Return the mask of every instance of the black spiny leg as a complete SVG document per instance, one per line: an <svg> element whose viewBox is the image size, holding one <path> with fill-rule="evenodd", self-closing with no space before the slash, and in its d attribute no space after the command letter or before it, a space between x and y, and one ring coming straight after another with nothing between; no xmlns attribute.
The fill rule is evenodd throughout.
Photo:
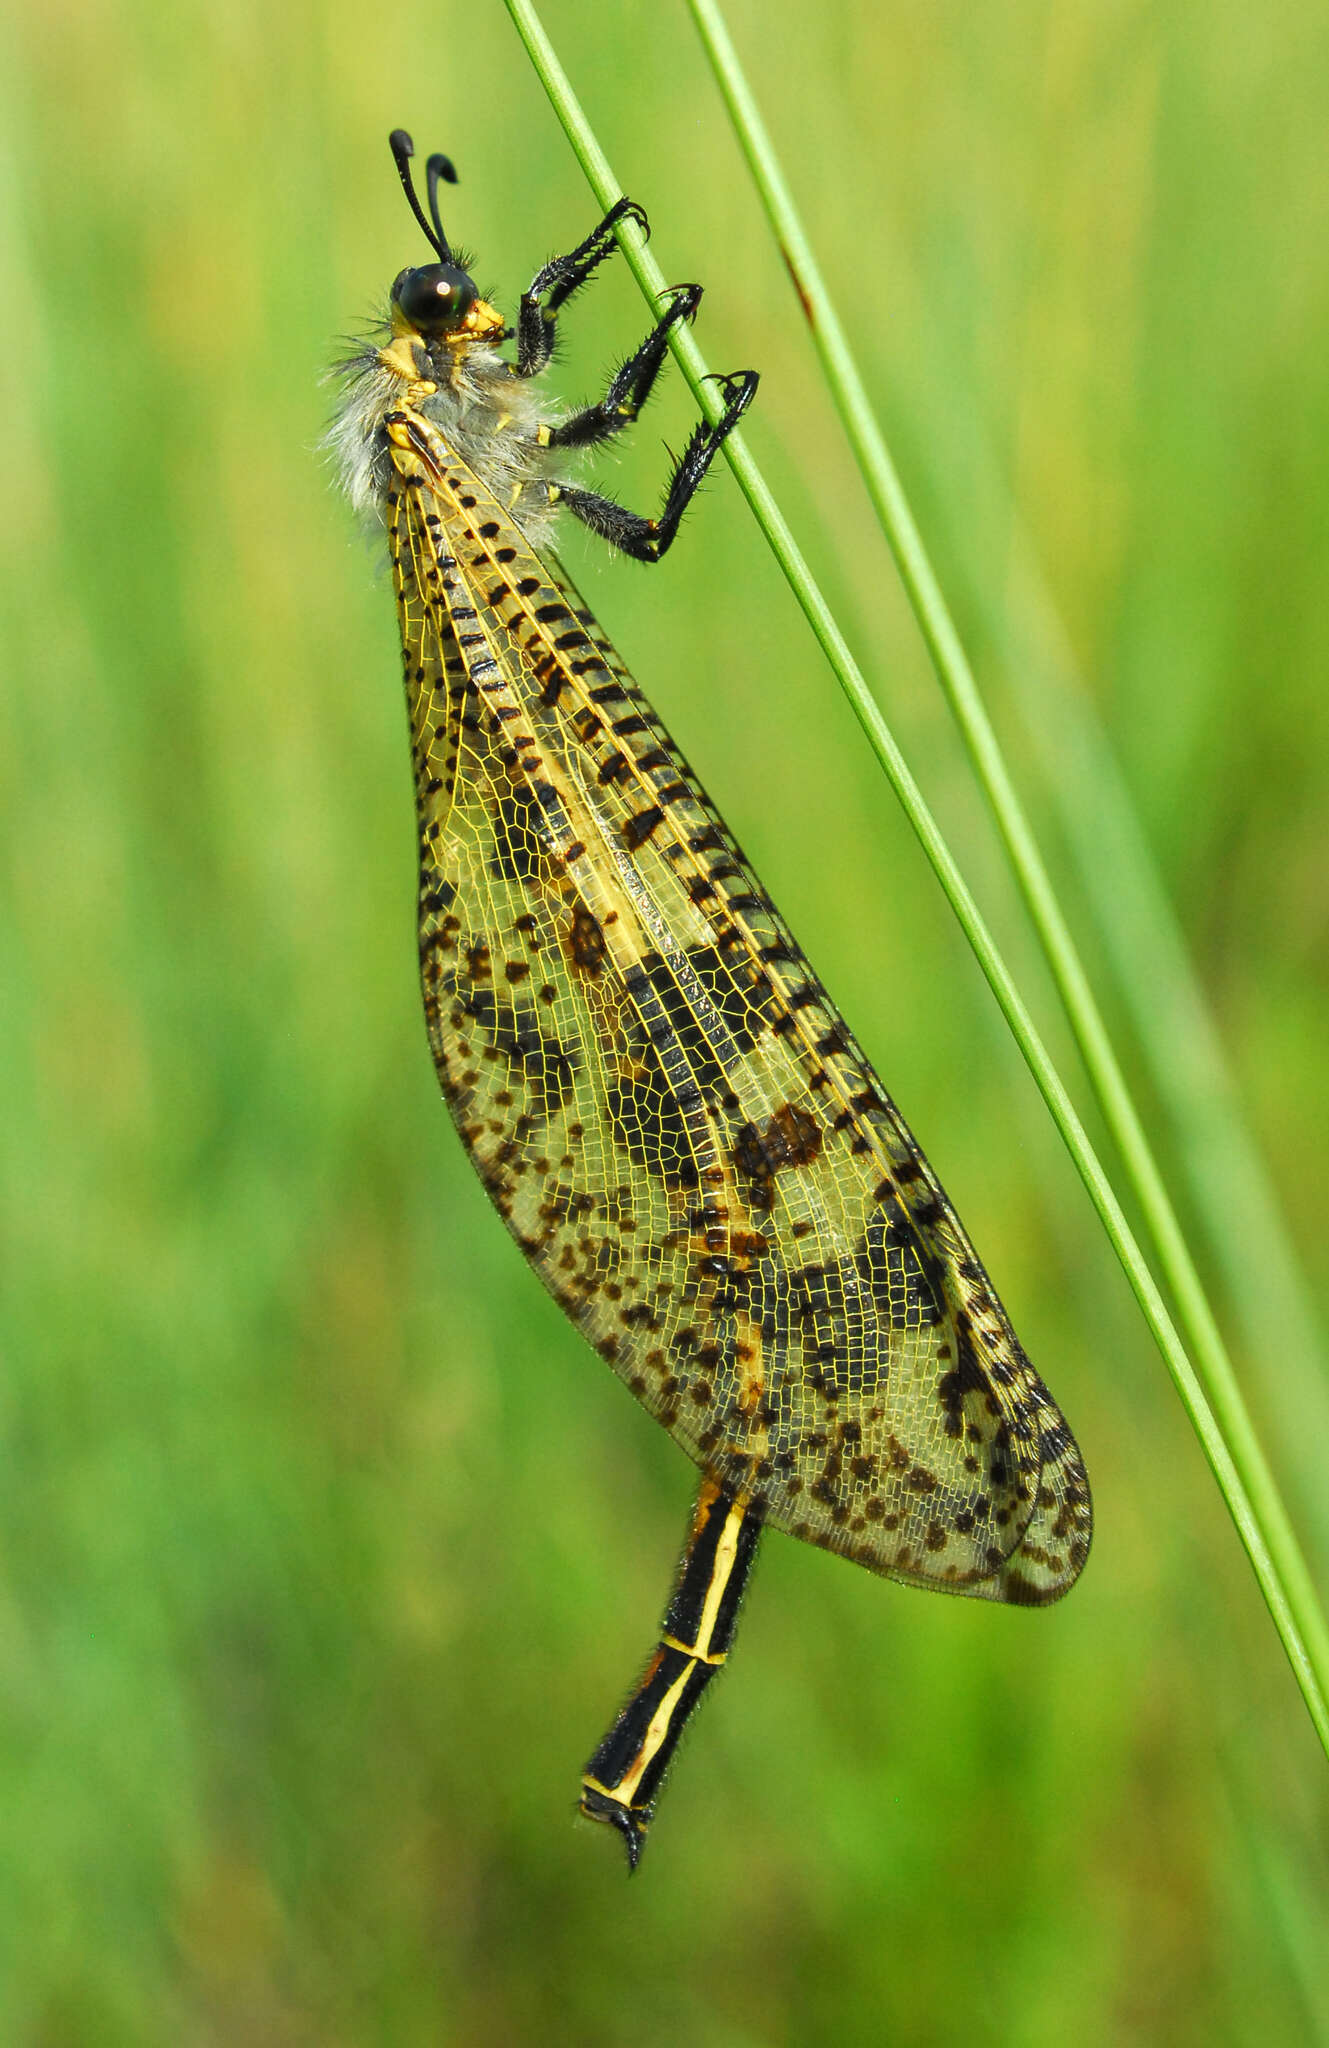
<svg viewBox="0 0 1329 2048"><path fill-rule="evenodd" d="M612 254L617 245L613 230L624 218L632 218L648 237L649 225L644 209L626 197L619 200L592 233L570 254L553 259L540 270L521 300L517 326L518 358L514 374L525 378L539 373L551 359L559 309L588 279L601 262Z"/></svg>
<svg viewBox="0 0 1329 2048"><path fill-rule="evenodd" d="M673 470L658 519L634 513L607 497L575 486L550 487L551 500L563 505L593 531L630 556L645 562L657 562L672 543L682 516L723 443L751 401L759 382L756 372L747 371L718 376L724 397L724 411L716 426L703 421L694 429L683 455Z"/></svg>
<svg viewBox="0 0 1329 2048"><path fill-rule="evenodd" d="M702 297L702 287L692 284L673 288L671 302L651 333L616 373L603 399L554 427L540 429L541 444L550 448L586 447L600 443L634 423L657 378L667 352L669 332L682 320L692 320Z"/></svg>

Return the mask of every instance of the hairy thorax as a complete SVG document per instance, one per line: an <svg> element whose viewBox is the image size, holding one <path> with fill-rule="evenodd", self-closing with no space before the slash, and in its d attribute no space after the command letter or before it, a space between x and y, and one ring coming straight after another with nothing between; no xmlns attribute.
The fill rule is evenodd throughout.
<svg viewBox="0 0 1329 2048"><path fill-rule="evenodd" d="M356 511L372 524L380 525L391 474L383 423L393 412L414 411L430 422L448 447L489 489L536 545L547 545L555 523L548 485L556 479L557 457L543 445L541 429L559 418L558 408L548 408L534 380L521 380L489 340L446 338L427 345L419 336L389 329L381 344L368 346L345 363L346 388L343 406L327 438Z"/></svg>

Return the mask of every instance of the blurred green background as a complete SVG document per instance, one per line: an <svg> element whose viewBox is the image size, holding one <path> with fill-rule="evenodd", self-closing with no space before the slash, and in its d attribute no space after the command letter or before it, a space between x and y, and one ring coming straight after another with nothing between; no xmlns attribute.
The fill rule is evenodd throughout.
<svg viewBox="0 0 1329 2048"><path fill-rule="evenodd" d="M640 1875L573 1812L579 1772L653 1640L694 1476L526 1275L463 1161L435 1092L415 987L410 783L389 587L320 463L324 365L421 250L387 156L394 123L459 162L448 225L504 302L594 218L586 190L498 0L273 5L31 0L0 29L3 496L3 1360L0 1401L0 2042L33 2046L375 2044L1290 2043L1329 2038L1327 1771L1229 1522L1123 1281L950 915L735 491L720 471L664 569L609 562L573 536L568 558L797 928L934 1160L1084 1447L1099 1508L1096 1553L1072 1598L1041 1615L918 1597L779 1537L767 1540L733 1664L686 1744ZM1324 1283L1329 603L1329 19L1313 2L744 4L731 19L1011 747L1023 749L998 662L1017 521L1056 596L1076 666L1114 735L1304 1257ZM713 365L763 371L749 432L1058 1049L1065 1044L988 827L821 389L804 329L682 9L550 2L546 19L669 275L709 285L698 333ZM1324 1529L1325 1382L1289 1372L1272 1299L1268 1338L1237 1357L1303 1530ZM644 327L642 303L618 268L578 305L557 383L579 396ZM650 503L691 412L676 375L610 477L631 502Z"/></svg>

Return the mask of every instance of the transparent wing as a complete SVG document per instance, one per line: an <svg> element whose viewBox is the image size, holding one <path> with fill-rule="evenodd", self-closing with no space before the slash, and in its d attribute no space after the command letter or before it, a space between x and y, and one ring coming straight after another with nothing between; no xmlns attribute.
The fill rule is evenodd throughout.
<svg viewBox="0 0 1329 2048"><path fill-rule="evenodd" d="M579 597L423 420L413 415L389 509L415 754L421 842L421 957L429 1035L444 1094L489 1195L550 1291L642 1402L702 1467L759 1497L768 1522L906 1582L1034 1605L1059 1597L1077 1576L1088 1550L1092 1508L1072 1433L1025 1354L932 1169L719 817Z"/></svg>

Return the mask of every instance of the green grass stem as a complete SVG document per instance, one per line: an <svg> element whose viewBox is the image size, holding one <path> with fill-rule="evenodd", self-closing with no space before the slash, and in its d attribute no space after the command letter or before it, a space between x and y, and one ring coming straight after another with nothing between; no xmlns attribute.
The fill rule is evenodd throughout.
<svg viewBox="0 0 1329 2048"><path fill-rule="evenodd" d="M1226 1354L1046 875L981 708L974 724L985 789L1010 792L1000 811L1001 827L1042 934L1107 1115L1149 1219L1151 1232L1206 1376L1202 1385L1136 1239L979 910L815 581L742 438L735 433L724 446L729 464L910 821L976 956L1082 1179L1153 1333L1238 1530L1322 1744L1329 1753L1329 1635L1304 1560L1227 1360ZM834 346L819 335L828 301L747 93L740 130L755 168L749 137L760 134L762 181L786 200L776 232L801 288L809 294L814 332L845 393L856 392L852 429L865 445L880 444L876 494L930 650L950 693L978 701L972 678L924 549L857 379L838 323L833 326ZM507 0L508 10L600 206L607 211L622 191L529 0ZM719 417L707 366L692 332L678 328L671 339L675 356L705 416ZM636 227L626 222L618 235L629 267L648 300L655 306L668 287Z"/></svg>
<svg viewBox="0 0 1329 2048"><path fill-rule="evenodd" d="M1266 1379L1289 1456L1305 1465L1308 1435L1318 1441L1329 1433L1329 1385L1324 1332L1269 1169L1246 1121L1224 1045L1143 829L1129 786L1094 703L1080 683L1068 638L1027 535L1013 513L1005 605L993 623L993 636L1086 904L1157 1097L1172 1119L1180 1174L1225 1286L1246 1354ZM1322 1557L1329 1542L1329 1501L1316 1460L1312 1486L1303 1488L1298 1507Z"/></svg>

